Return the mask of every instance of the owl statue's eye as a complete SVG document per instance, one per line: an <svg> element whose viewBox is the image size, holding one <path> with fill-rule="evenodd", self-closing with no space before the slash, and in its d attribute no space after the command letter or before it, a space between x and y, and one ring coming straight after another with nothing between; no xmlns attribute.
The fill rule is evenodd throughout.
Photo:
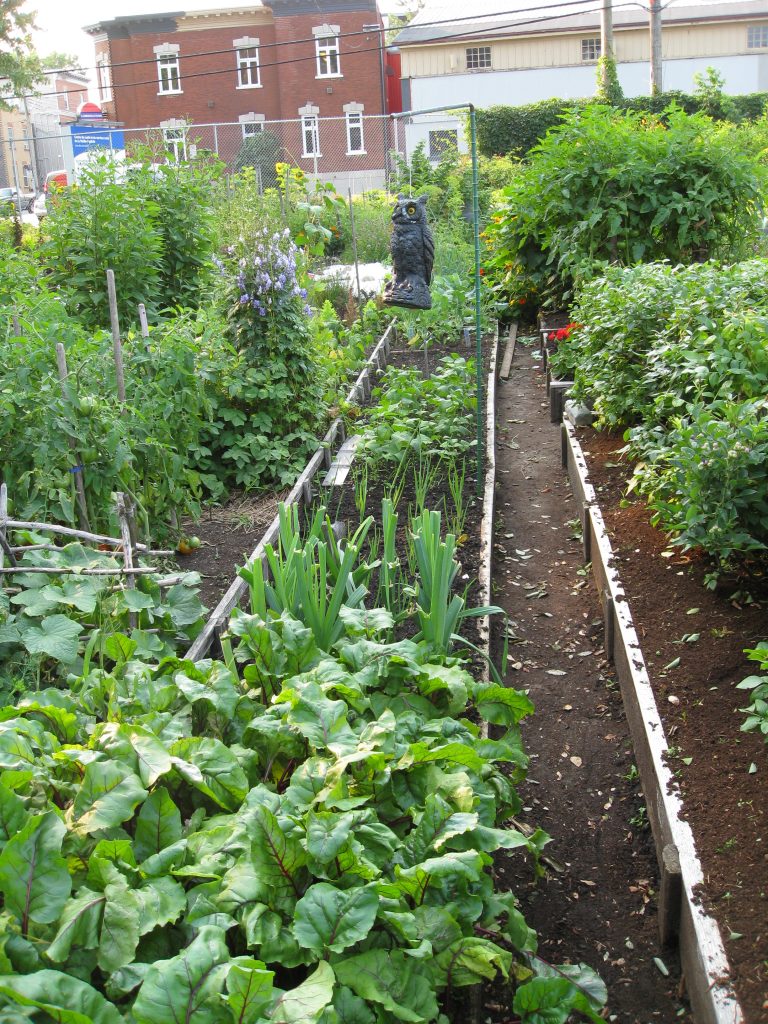
<svg viewBox="0 0 768 1024"><path fill-rule="evenodd" d="M410 205L406 208L406 212L410 215L413 215L416 211L416 209L414 205Z"/></svg>

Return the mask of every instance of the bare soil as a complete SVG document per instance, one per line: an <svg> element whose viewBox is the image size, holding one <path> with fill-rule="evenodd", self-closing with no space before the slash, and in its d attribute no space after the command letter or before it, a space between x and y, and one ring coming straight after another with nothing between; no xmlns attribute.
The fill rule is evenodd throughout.
<svg viewBox="0 0 768 1024"><path fill-rule="evenodd" d="M493 597L509 614L511 633L506 683L529 692L537 711L524 727L524 737L532 764L523 791L527 822L541 826L553 836L547 851L551 862L541 880L515 858L500 857L496 868L499 884L516 892L529 923L540 933L540 956L553 963L586 962L600 973L609 988L608 1019L626 1024L691 1020L680 987L679 968L674 951L660 949L656 917L657 865L634 766L630 739L614 674L602 648L602 616L596 594L583 563L578 516L561 463L559 430L549 420L544 376L527 339L519 340L510 378L499 384L497 410L497 474ZM486 1009L494 1023L513 1024L509 991L498 988L487 993ZM501 649L497 626L496 651Z"/></svg>

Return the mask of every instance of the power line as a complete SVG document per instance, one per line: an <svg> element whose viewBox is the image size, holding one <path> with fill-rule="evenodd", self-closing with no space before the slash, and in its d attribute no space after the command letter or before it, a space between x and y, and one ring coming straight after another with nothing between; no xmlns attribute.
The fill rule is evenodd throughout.
<svg viewBox="0 0 768 1024"><path fill-rule="evenodd" d="M479 20L483 18L501 18L514 14L529 14L535 11L546 10L550 5L543 2L530 7L522 7L515 10L503 11L496 11L490 14L478 14L470 19L466 16L419 22L413 28L427 28ZM69 68L58 68L48 73L73 74L88 71L97 71L103 68L115 69L155 63L157 57L147 57L135 60L116 61L105 64L92 64ZM281 40L270 43L262 43L258 46L259 51L272 49L279 46L292 46L304 43L315 43L315 36L302 39ZM198 57L211 57L235 52L232 46L216 50L202 50L197 53L185 54L184 60L193 60ZM502 25L489 26L488 31L520 25L534 24L538 21L558 20L563 15L553 15L526 21L517 21ZM558 9L566 7L582 7L586 4L594 3L594 0L564 0L556 5ZM335 38L348 39L356 36L371 35L372 29L357 29L349 32L342 32ZM477 32L466 33L462 32L433 39L419 40L419 42L437 42L466 35L477 35ZM640 0L635 0L635 4L621 4L616 6L636 6L648 10ZM63 95L57 92L27 94L41 96ZM590 8L580 13L589 14L594 13L595 8ZM377 27L376 31L387 31L386 27ZM274 64L265 64L261 67L272 67ZM355 54L369 51L355 50ZM403 30L411 26L404 24ZM19 99L14 96L9 99ZM312 58L298 58L303 60Z"/></svg>
<svg viewBox="0 0 768 1024"><path fill-rule="evenodd" d="M469 32L461 31L433 38L418 40L418 45L445 42L455 39L464 39L487 36L491 32L560 20L564 16L560 14L488 26ZM259 64L259 70L307 61L317 60L317 54L313 53L306 56L268 62ZM184 81L217 75L237 73L237 68L222 68L204 72L188 73L183 76ZM22 94L2 97L6 99L16 99L66 95L66 91L51 90L47 92ZM157 76L149 80L134 82L111 83L111 90L157 84ZM232 48L178 56L187 61L205 56L234 53ZM461 22L466 23L467 17L419 24L418 28ZM156 57L106 66L113 67L132 66L155 63ZM628 0L622 3L614 4L612 8L637 7L648 10L640 0ZM348 55L379 52L382 48L381 43L373 47L368 47L347 51ZM315 43L313 39L283 41L263 45L267 47L293 45L297 43ZM594 3L594 0L568 0L557 7L580 6L586 3ZM341 34L336 38L348 38L354 36L372 34L361 30ZM528 9L503 13L525 13L530 10L542 10L543 4ZM579 13L597 13L600 8L592 7Z"/></svg>

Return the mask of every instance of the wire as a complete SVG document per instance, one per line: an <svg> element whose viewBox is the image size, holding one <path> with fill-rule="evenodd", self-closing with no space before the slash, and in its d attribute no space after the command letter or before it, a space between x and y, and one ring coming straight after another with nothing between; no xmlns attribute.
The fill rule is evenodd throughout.
<svg viewBox="0 0 768 1024"><path fill-rule="evenodd" d="M497 33L499 30L560 20L563 15L553 15L502 24L496 24L469 32L462 31L429 39L418 40L419 46L432 42L446 42L452 39L464 39L488 36L489 32ZM259 64L259 71L267 68L316 60L316 52L303 57L296 57ZM210 71L184 74L183 81L225 74L230 76L238 68L223 68ZM50 96L66 95L66 91L53 90L46 92L21 94L13 96L2 96L5 100ZM112 90L138 87L157 84L157 76L151 79L138 82L111 83ZM622 3L613 5L614 10L627 7L640 7L647 10L639 0L627 0ZM375 46L357 49L349 52L356 54L379 52L382 48L381 43ZM595 0L570 0L569 4L558 4L557 7L579 5ZM206 52L179 56L186 61L208 55ZM429 23L428 27L468 20L464 18L440 22ZM135 65L155 62L155 58L125 63L129 65ZM345 33L344 38L354 35L371 34L360 31ZM593 7L580 13L596 13L602 7ZM210 53L232 53L233 49L219 50ZM266 45L289 45L287 42ZM301 40L301 42L314 42L314 39ZM530 10L541 9L541 4ZM291 40L290 45L296 45ZM118 64L113 67L124 66Z"/></svg>
<svg viewBox="0 0 768 1024"><path fill-rule="evenodd" d="M530 7L477 15L470 19L466 16L418 23L411 27L417 28L432 27L479 20L486 18L496 18L514 14L526 14L554 6L543 1ZM59 74L76 73L87 71L97 71L101 68L107 67L111 69L155 63L155 56L128 61L114 62L107 64L86 65L64 69L55 69ZM315 42L315 37L308 37L303 39L278 41L259 44L259 51L281 46ZM229 47L221 49L203 51L183 56L187 59L233 53L233 48ZM582 6L595 0L565 0L555 5L558 9ZM372 34L373 29L361 29L338 34L339 39ZM640 0L636 0L635 5L648 10ZM386 27L377 25L375 31L387 31ZM592 13L600 8L594 8L580 13ZM516 22L503 27L510 27L514 24L528 24L528 22ZM411 24L402 26L401 30L409 28ZM561 17L557 14L554 19ZM493 26L494 30L500 26ZM668 4L674 0L668 0Z"/></svg>

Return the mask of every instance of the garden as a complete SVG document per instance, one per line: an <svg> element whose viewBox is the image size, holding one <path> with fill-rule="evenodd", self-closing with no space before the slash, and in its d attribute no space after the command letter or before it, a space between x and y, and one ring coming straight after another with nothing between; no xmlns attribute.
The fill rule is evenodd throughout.
<svg viewBox="0 0 768 1024"><path fill-rule="evenodd" d="M657 118L598 106L568 114L522 161L506 156L480 159L484 243L480 338L475 338L473 224L464 215L472 185L468 162L451 152L435 166L419 151L397 165L391 189L427 195L436 256L430 310L413 312L356 292L324 273L330 262L388 262L392 194L366 193L348 201L298 170L281 164L264 190L247 166L233 176L206 153L187 164L160 164L147 154L128 169L97 160L75 186L55 195L40 230L0 223L0 1016L45 1022L524 1023L626 1019L613 961L552 942L556 913L537 913L563 868L543 789L535 731L545 729L533 669L557 677L559 612L535 613L550 633L536 667L517 643L524 644L515 599L545 605L545 586L509 583L497 567L491 577L490 550L505 547L517 566L549 555L526 539L525 527L501 525L549 489L536 475L493 511L494 472L510 473L529 458L500 417L524 363L531 390L524 421L537 431L542 386L531 326L535 315L556 312L570 325L546 343L549 377L571 381L570 398L587 409L594 425L582 431L598 492L616 506L610 525L620 551L656 544L643 560L687 587L680 637L648 621L655 669L667 659L658 700L670 717L668 757L687 806L694 776L708 757L684 729L712 706L718 715L717 754L743 776L725 827L735 839L722 856L730 868L765 812L766 636L760 634L767 542L765 375L767 374L766 245L759 218L766 192L766 121L717 124L704 115L670 108ZM744 1019L758 1021L764 940L737 901L759 905L767 883L759 852L738 868L726 901L706 893L725 940ZM708 660L723 665L704 685L697 674ZM634 584L663 596L670 583ZM637 822L638 843L648 846L648 825ZM510 482L496 476L497 504ZM502 380L500 339L509 336Z"/></svg>

